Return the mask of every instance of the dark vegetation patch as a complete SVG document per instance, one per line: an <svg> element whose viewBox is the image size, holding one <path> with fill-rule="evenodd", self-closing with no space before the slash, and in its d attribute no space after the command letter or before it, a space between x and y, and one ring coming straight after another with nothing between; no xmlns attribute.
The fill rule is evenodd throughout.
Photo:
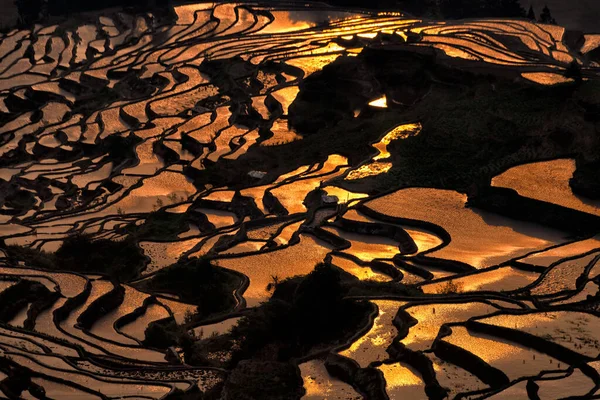
<svg viewBox="0 0 600 400"><path fill-rule="evenodd" d="M289 124L300 132L306 135L319 132L321 137L324 132L338 124L341 120L353 118L354 111L361 108L383 89L367 64L355 62L352 57L340 57L332 64L326 66L305 79L299 85L300 91L296 98L289 108ZM344 71L344 76L337 75L340 69Z"/></svg>
<svg viewBox="0 0 600 400"><path fill-rule="evenodd" d="M56 260L56 266L60 269L79 272L92 272L97 271L104 272L122 281L126 281L136 277L144 264L145 259L143 253L137 245L131 240L126 239L122 241L118 242L105 239L101 239L92 241L84 236L74 236L67 239L55 254Z"/></svg>
<svg viewBox="0 0 600 400"><path fill-rule="evenodd" d="M583 196L594 199L600 198L600 182L598 178L600 171L600 152L596 143L592 143L592 147L586 152L580 154L576 161L576 170L572 178L569 183L574 193ZM581 105L585 111L584 117L586 121L597 126L600 121L600 83L596 81L589 81L579 87L574 94L574 101ZM598 133L598 126L596 130Z"/></svg>
<svg viewBox="0 0 600 400"><path fill-rule="evenodd" d="M290 363L309 354L325 353L334 346L343 343L368 324L370 314L374 312L374 306L367 301L346 298L351 291L361 285L358 279L328 263L319 263L309 275L290 278L277 283L272 296L268 301L253 309L247 311L230 333L190 342L184 346L186 362L198 365L211 365L230 368L233 372L225 384L222 394L226 398L233 398L234 393L246 399L240 392L240 379L246 377L245 389L251 394L265 387L265 398L300 398L303 382L296 379L300 371ZM398 293L419 295L419 291L396 283ZM248 371L249 366L261 372L261 379L250 379L253 375ZM291 374L291 368L296 369L296 374ZM229 356L215 357L225 353Z"/></svg>
<svg viewBox="0 0 600 400"><path fill-rule="evenodd" d="M218 163L206 162L204 171L187 166L183 172L193 180L197 188L209 184L216 186L228 186L235 190L256 183L246 175L258 166L268 174L264 179L265 183L275 180L282 174L292 171L300 166L325 161L330 154L338 153L347 157L355 164L360 162L373 151L366 143L378 137L382 126L389 128L393 126L393 116L379 113L371 119L367 118L356 121L349 121L335 129L320 131L319 135L305 135L303 140L275 146L251 146L248 151L235 160L220 159ZM260 141L272 136L271 128L275 119L281 117L282 112L281 105L268 96L265 103L271 114L268 120L263 119L251 108L247 109L251 103L248 93L256 92L256 85L263 86L256 78L259 67L235 58L233 59L204 62L200 68L211 76L211 81L215 83L221 91L230 95L238 101L231 106L235 120L230 119L229 123L239 123L249 126L258 126ZM315 92L336 83L332 81L321 85L318 80L313 80L315 84L314 91L310 93L313 98L326 98L330 104L338 104L338 114L334 113L331 107L322 112L315 106L305 112L319 115L315 120L316 124L310 124L311 119L301 115L302 121L292 121L293 116L300 113L290 112L290 126L301 125L313 134L316 127L332 127L342 119L352 115L353 107L362 105L371 95L372 90L367 88L365 93L359 93L360 84L349 81L341 82L323 94ZM260 72L273 75L278 79L283 79L282 72L299 78L304 74L296 68L283 63L270 62L260 67ZM336 94L334 89L344 90L342 95ZM247 86L246 80L256 83ZM311 84L301 80L300 85Z"/></svg>
<svg viewBox="0 0 600 400"><path fill-rule="evenodd" d="M361 119L340 121L333 129L325 130L313 135L307 135L301 140L276 146L251 146L247 152L235 160L220 159L218 165L209 166L204 170L194 175L195 185L198 187L207 183L220 186L226 185L235 190L255 184L247 175L249 171L255 170L257 165L269 174L264 178L265 182L274 181L281 175L292 171L303 165L307 165L326 161L330 154L339 154L348 158L350 164L356 165L372 154L373 150L367 143L376 141L383 132L394 127L397 123L398 119L395 112L384 112Z"/></svg>
<svg viewBox="0 0 600 400"><path fill-rule="evenodd" d="M129 238L118 242L105 239L92 240L89 236L76 235L67 238L58 250L54 254L22 246L11 245L6 248L9 257L14 261L22 261L31 266L52 270L63 270L84 273L104 273L122 282L130 280L138 276L145 264L145 258L140 248Z"/></svg>
<svg viewBox="0 0 600 400"><path fill-rule="evenodd" d="M389 149L393 166L389 173L376 180L377 187L382 188L394 182L410 186L429 186L459 189L467 189L472 182L487 183L492 177L508 167L526 162L565 156L575 152L588 151L582 145L583 138L598 139L593 125L586 124L577 105L563 102L565 97L570 97L576 88L568 86L557 88L526 87L509 83L480 82L479 90L470 88L452 94L445 90L434 90L427 99L415 107L408 115L422 123L423 129L420 135L391 143ZM455 97L451 102L449 96Z"/></svg>
<svg viewBox="0 0 600 400"><path fill-rule="evenodd" d="M33 207L36 202L34 194L28 191L24 190L20 190L15 192L8 195L5 199L5 206L19 210L27 210Z"/></svg>
<svg viewBox="0 0 600 400"><path fill-rule="evenodd" d="M52 304L57 299L49 289L44 285L38 282L27 280L21 280L0 293L0 322L7 323L11 320L30 303L37 303L36 308L40 308L42 303L52 300Z"/></svg>
<svg viewBox="0 0 600 400"><path fill-rule="evenodd" d="M124 229L128 234L136 238L136 240L157 240L161 241L177 239L177 236L189 229L187 214L184 213L178 214L160 210L147 214L146 219L142 225L131 224Z"/></svg>
<svg viewBox="0 0 600 400"><path fill-rule="evenodd" d="M161 270L150 278L137 285L140 289L150 291L177 294L183 301L197 305L198 318L204 318L213 314L227 311L235 307L237 303L233 292L240 287L242 280L240 276L213 263L206 259L193 258L186 260L182 260L175 264Z"/></svg>
<svg viewBox="0 0 600 400"><path fill-rule="evenodd" d="M187 337L185 332L176 322L171 316L163 319L151 322L145 330L143 344L148 347L164 349L180 344L184 344Z"/></svg>
<svg viewBox="0 0 600 400"><path fill-rule="evenodd" d="M399 47L393 48L367 48L357 57L342 57L302 81L299 94L289 108L288 124L304 136L302 140L276 146L254 146L236 160L220 160L218 165L208 165L205 171L186 171L198 187L208 184L241 188L252 184L246 174L258 165L269 174L263 180L270 181L301 166L325 161L330 154L342 154L355 166L375 152L369 144L378 140L387 130L404 123L420 122L423 128L420 134L392 142L388 147L393 167L388 173L355 181L339 181L340 185L352 190L375 193L408 186L438 187L466 191L472 184L487 186L491 178L509 167L526 162L574 156L583 160L596 160L600 143L595 123L600 117L597 84L589 81L546 87L518 79L518 73L503 70L492 76L492 70L478 73L444 64L433 51ZM384 94L388 97L388 109L374 110L366 106L369 101ZM356 110L362 111L358 117L353 116Z"/></svg>
<svg viewBox="0 0 600 400"><path fill-rule="evenodd" d="M224 388L220 398L224 400L252 400L256 399L273 400L292 400L301 398L305 392L302 379L297 370L296 366L290 363L265 360L245 360L240 362L236 368L232 371L225 383Z"/></svg>
<svg viewBox="0 0 600 400"><path fill-rule="evenodd" d="M596 123L598 113L597 84L593 82L566 84L549 87L528 83L504 71L495 75L471 72L448 65L438 60L435 51L420 51L399 47L389 48L367 48L357 57L339 59L306 79L290 109L290 120L305 136L304 140L288 145L307 154L320 152L317 144L325 147L330 154L334 152L349 156L353 166L363 156L374 152L367 144L384 134L387 129L403 123L420 122L422 126L421 134L390 142L388 149L393 166L388 173L353 181L339 182L345 187L356 191L381 192L408 186L438 187L465 191L474 184L488 186L491 178L509 167L526 162L572 156L588 160L597 158L600 143ZM347 82L360 82L361 89L353 96L345 95L343 100L325 102L316 93L351 84ZM359 118L354 118L353 110L361 101L366 102L367 94L370 100L383 93L388 97L388 109L381 111L364 109ZM277 160L280 149L266 149L273 160ZM358 136L360 143L354 143Z"/></svg>

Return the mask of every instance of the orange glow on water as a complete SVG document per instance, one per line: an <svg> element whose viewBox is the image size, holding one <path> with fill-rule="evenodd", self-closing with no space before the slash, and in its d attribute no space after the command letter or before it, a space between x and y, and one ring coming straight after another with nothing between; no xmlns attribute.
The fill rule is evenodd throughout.
<svg viewBox="0 0 600 400"><path fill-rule="evenodd" d="M379 98L371 101L371 102L367 103L369 104L369 106L377 108L387 108L387 100L385 96L383 96Z"/></svg>

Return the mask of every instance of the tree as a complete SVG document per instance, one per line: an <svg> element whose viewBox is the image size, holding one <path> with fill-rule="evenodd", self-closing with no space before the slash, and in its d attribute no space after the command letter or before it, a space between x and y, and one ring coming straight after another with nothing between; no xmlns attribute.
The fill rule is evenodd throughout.
<svg viewBox="0 0 600 400"><path fill-rule="evenodd" d="M527 18L533 21L537 20L536 19L535 13L532 5L531 4L529 10L527 14Z"/></svg>
<svg viewBox="0 0 600 400"><path fill-rule="evenodd" d="M43 6L43 0L15 0L15 4L18 10L20 23L26 26L32 25L34 23L38 20Z"/></svg>
<svg viewBox="0 0 600 400"><path fill-rule="evenodd" d="M498 11L499 16L504 17L525 17L525 9L521 5L519 0L501 0L500 4L500 8Z"/></svg>
<svg viewBox="0 0 600 400"><path fill-rule="evenodd" d="M547 24L556 24L556 20L552 17L551 12L547 5L545 5L540 15L539 22Z"/></svg>
<svg viewBox="0 0 600 400"><path fill-rule="evenodd" d="M573 60L566 69L564 73L565 77L573 79L579 85L582 81L582 75L581 68L577 62L577 61Z"/></svg>
<svg viewBox="0 0 600 400"><path fill-rule="evenodd" d="M271 275L271 282L267 284L266 290L270 292L271 291L275 289L280 282L281 281L278 275Z"/></svg>

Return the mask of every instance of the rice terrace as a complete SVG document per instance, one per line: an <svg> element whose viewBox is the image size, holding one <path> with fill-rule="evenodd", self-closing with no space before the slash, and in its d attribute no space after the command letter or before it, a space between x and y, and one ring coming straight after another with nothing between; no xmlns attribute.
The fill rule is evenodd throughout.
<svg viewBox="0 0 600 400"><path fill-rule="evenodd" d="M403 1L409 6L365 7L277 1L155 4L147 7L115 7L25 19L0 32L0 399L333 399L600 399L600 19L595 32L563 28L545 9L539 17L518 6L513 17L494 12L463 14L447 4L458 0Z"/></svg>

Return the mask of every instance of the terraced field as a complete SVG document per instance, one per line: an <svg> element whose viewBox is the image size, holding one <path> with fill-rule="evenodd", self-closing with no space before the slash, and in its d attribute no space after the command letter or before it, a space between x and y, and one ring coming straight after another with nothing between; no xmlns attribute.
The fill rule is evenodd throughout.
<svg viewBox="0 0 600 400"><path fill-rule="evenodd" d="M574 195L568 185L576 163L565 157L515 166L492 178L491 189L511 188L521 197L572 212L591 226L583 232L472 206L470 193L441 187L404 187L380 194L354 183L381 176L392 168L391 153L405 141L423 134L420 121L408 120L370 132L361 145L370 156L362 159L321 146L316 156L301 150L283 166L265 157L308 141L309 135L291 121L309 77L332 63L359 57L363 49L430 54L432 48L443 65L471 71L490 71L528 85L569 85L579 78L564 75L569 66L577 65L583 81L594 82L600 74L597 54L600 35L586 35L574 46L561 28L517 20L425 21L397 13L350 12L328 8L202 3L175 7L173 21L149 14L112 13L78 25L37 26L32 30L16 30L0 35L0 391L10 398L212 398L230 378L229 361L236 345L209 354L204 363L189 359L181 343L162 347L150 342L147 328L158 323L174 323L194 339L225 337L236 324L273 295L273 287L289 278L310 273L320 261L336 266L351 282L363 282L363 290L347 291L348 300L367 300L373 311L362 328L348 338L293 359L301 374L305 399L400 398L555 398L600 396L600 302L600 241L596 227L600 202ZM223 310L206 300L161 287L160 280L176 263L197 257L216 263L227 278L229 303ZM139 252L143 266L132 270L130 262L103 270L75 270L67 254L51 268L44 262L73 236L128 244L127 255ZM400 106L392 92L366 87L367 100L353 112L356 120Z"/></svg>

